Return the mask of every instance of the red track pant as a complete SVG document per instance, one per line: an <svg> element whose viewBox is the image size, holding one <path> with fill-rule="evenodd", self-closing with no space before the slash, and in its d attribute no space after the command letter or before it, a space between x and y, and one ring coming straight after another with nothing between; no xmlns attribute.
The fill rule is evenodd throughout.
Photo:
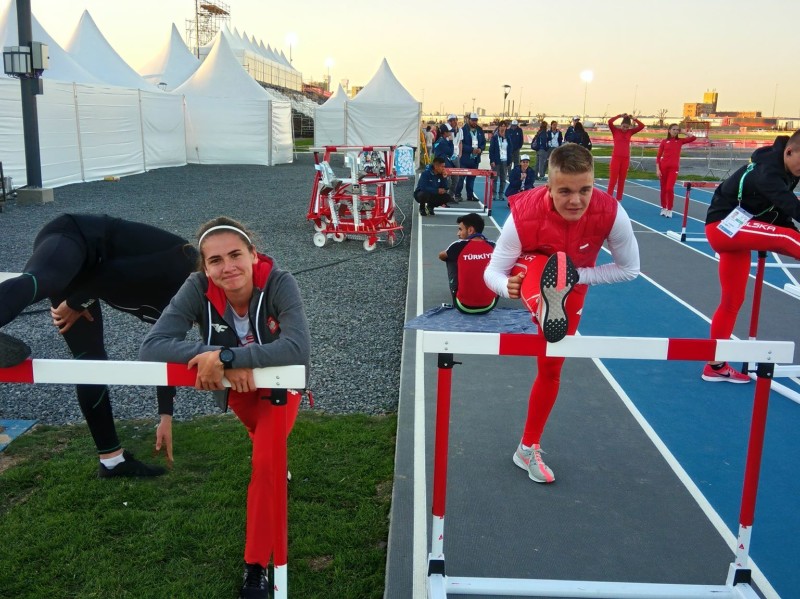
<svg viewBox="0 0 800 599"><path fill-rule="evenodd" d="M625 183L630 161L630 156L618 156L612 154L609 169L609 179L607 191L608 195L614 195L615 184L617 187L617 192L616 197L618 201L622 201L623 197Z"/></svg>
<svg viewBox="0 0 800 599"><path fill-rule="evenodd" d="M706 224L705 231L710 245L720 255L719 268L719 276L721 288L720 303L712 318L711 329L711 339L729 339L733 331L738 313L744 301L747 282L750 273L751 251L772 251L800 259L800 233L790 228L777 226L756 221L749 221L732 239L718 229L718 223Z"/></svg>
<svg viewBox="0 0 800 599"><path fill-rule="evenodd" d="M522 443L527 446L539 443L548 418L556 401L560 385L560 376L564 358L538 356L537 361L537 374L530 392L527 417L522 437ZM541 274L548 257L541 254L528 254L520 257L519 261L511 272L512 276L521 272L526 273L521 290L521 298L527 309L535 315L538 311ZM577 330L588 286L578 284L567 297L565 307L568 318L568 335L574 335Z"/></svg>
<svg viewBox="0 0 800 599"><path fill-rule="evenodd" d="M274 406L268 399L260 399L264 392L239 393L232 391L229 394L229 406L247 429L253 444L251 461L252 467L251 479L248 487L247 502L246 536L244 558L246 563L257 563L267 567L274 549L275 543L272 533L275 525L286 526L286 522L278 523L272 499L275 495L274 484L277 480L277 476L288 476L284 468L276 473L270 436L270 419L282 414L287 420L286 425L287 437L293 426L297 415L301 397L299 393L288 392L288 404L284 406Z"/></svg>
<svg viewBox="0 0 800 599"><path fill-rule="evenodd" d="M674 203L674 187L677 179L678 169L670 167L660 167L660 190L661 206L663 209L672 210Z"/></svg>

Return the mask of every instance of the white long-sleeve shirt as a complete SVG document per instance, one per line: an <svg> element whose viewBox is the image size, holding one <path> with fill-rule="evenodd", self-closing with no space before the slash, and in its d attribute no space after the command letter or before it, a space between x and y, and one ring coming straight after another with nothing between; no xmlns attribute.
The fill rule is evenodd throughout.
<svg viewBox="0 0 800 599"><path fill-rule="evenodd" d="M613 262L592 267L578 267L579 283L589 285L621 282L635 279L640 271L640 265L638 244L634 235L629 217L620 204L614 223L607 239ZM488 287L500 296L508 298L508 276L522 253L522 247L512 213L506 220L490 261L484 273L484 280Z"/></svg>

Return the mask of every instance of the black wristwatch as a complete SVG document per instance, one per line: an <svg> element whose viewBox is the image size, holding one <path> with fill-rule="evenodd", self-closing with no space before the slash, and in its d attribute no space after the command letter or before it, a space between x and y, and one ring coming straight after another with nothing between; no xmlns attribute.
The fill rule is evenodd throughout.
<svg viewBox="0 0 800 599"><path fill-rule="evenodd" d="M219 354L219 358L223 365L225 369L233 368L233 362L235 355L231 349L226 347L222 347Z"/></svg>

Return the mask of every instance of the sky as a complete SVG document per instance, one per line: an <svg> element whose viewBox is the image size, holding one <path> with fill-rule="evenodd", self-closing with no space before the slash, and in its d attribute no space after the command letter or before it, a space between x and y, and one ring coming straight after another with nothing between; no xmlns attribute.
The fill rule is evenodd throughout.
<svg viewBox="0 0 800 599"><path fill-rule="evenodd" d="M714 89L719 93L718 111L761 111L763 116L800 117L800 78L797 73L797 30L800 23L800 1L784 0L507 0L497 5L483 1L379 0L291 0L289 17L285 17L287 4L264 0L226 0L231 12L230 26L290 55L287 37L293 33L297 41L290 48L294 66L303 73L304 80L322 80L327 74L326 61L332 59L330 74L334 83L347 78L351 85L366 85L385 56L396 77L423 106L424 112L462 113L479 107L498 114L503 109L504 85L511 85L507 103L522 115L614 115L635 110L646 116L666 108L667 120L680 118L683 102L701 102L704 92ZM194 17L194 0L30 0L34 16L62 47L68 41L84 10L88 11L109 43L135 69L157 54L168 38L173 22L184 37L187 19ZM579 74L590 69L593 80L586 84Z"/></svg>

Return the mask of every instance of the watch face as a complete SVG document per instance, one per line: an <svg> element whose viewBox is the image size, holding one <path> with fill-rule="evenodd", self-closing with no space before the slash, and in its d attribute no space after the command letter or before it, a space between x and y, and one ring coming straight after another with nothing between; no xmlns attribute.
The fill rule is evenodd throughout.
<svg viewBox="0 0 800 599"><path fill-rule="evenodd" d="M221 362L225 365L229 367L232 363L234 358L234 354L231 349L227 348L225 348L220 351L219 357Z"/></svg>

